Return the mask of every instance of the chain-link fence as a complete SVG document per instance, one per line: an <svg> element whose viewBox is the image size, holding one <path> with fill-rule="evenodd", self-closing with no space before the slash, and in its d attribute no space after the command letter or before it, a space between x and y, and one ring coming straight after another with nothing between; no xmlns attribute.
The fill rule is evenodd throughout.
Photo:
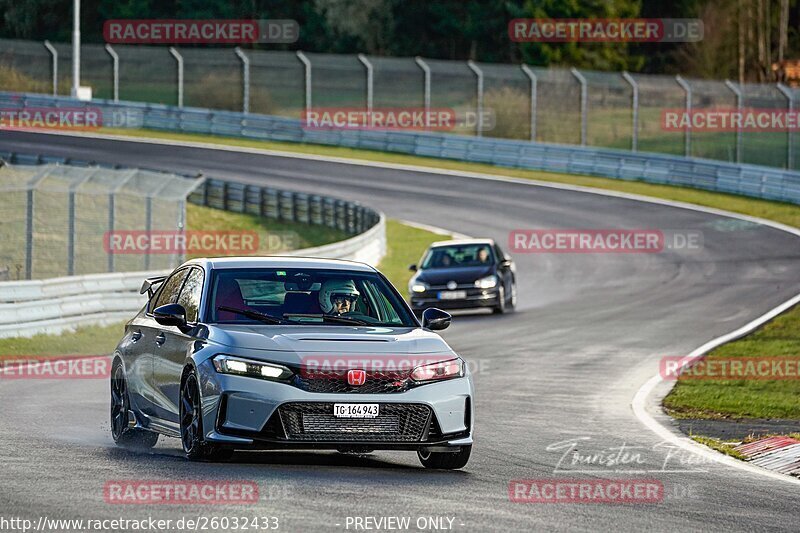
<svg viewBox="0 0 800 533"><path fill-rule="evenodd" d="M753 108L781 113L798 109L799 90L778 84L737 84L729 82L685 79L663 75L646 75L423 59L242 50L231 48L210 49L88 44L82 47L82 84L92 86L94 97L296 117L307 108L378 109L384 108L447 109L457 118L454 133L653 152L796 169L800 168L798 137L791 129L758 128L680 129L665 127L664 112L671 110L696 113L721 109ZM0 91L69 94L71 51L69 44L0 40ZM489 119L478 121L481 109Z"/></svg>
<svg viewBox="0 0 800 533"><path fill-rule="evenodd" d="M13 165L6 163L0 169L0 192L4 199L4 214L0 221L0 279L41 279L69 275L166 269L176 267L182 259L179 254L113 253L109 239L127 232L178 231L184 227L186 202L190 193L200 184L199 180L168 174L133 169L119 170L97 167L74 167L56 164L34 165Z"/></svg>

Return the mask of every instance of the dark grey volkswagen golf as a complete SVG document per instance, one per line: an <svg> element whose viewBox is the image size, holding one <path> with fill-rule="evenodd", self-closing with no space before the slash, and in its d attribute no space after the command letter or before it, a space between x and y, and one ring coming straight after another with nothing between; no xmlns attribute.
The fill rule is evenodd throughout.
<svg viewBox="0 0 800 533"><path fill-rule="evenodd" d="M152 447L161 435L179 438L188 459L224 459L240 448L289 449L293 448L328 449L360 453L376 450L415 450L424 467L450 469L465 467L471 453L474 389L468 366L436 332L449 326L450 316L439 309L427 309L420 324L395 288L380 272L365 264L346 261L282 257L192 259L166 277L146 279L141 291L149 293L149 301L126 326L125 334L114 353L111 381L111 422L113 439L119 444Z"/></svg>

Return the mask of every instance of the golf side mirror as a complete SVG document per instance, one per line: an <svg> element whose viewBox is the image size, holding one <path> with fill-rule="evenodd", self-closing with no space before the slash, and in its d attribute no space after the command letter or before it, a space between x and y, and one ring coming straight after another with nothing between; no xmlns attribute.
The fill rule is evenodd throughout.
<svg viewBox="0 0 800 533"><path fill-rule="evenodd" d="M413 271L417 271L417 266L416 264L413 264L409 265L408 269L413 272Z"/></svg>
<svg viewBox="0 0 800 533"><path fill-rule="evenodd" d="M437 308L427 308L422 315L422 327L431 330L443 330L450 326L452 316L450 314Z"/></svg>

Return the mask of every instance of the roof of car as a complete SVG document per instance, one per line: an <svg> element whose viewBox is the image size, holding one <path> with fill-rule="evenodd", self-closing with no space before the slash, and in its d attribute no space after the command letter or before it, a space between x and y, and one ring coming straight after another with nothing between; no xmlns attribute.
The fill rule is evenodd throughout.
<svg viewBox="0 0 800 533"><path fill-rule="evenodd" d="M262 267L267 268L306 268L359 271L366 272L375 272L374 268L367 264L359 262L345 260L288 256L238 256L232 257L194 258L184 264L198 264L208 269L221 269L254 268Z"/></svg>
<svg viewBox="0 0 800 533"><path fill-rule="evenodd" d="M455 245L475 245L480 244L493 245L495 240L486 238L482 238L480 239L454 239L445 241L441 241L433 242L429 247L435 247Z"/></svg>

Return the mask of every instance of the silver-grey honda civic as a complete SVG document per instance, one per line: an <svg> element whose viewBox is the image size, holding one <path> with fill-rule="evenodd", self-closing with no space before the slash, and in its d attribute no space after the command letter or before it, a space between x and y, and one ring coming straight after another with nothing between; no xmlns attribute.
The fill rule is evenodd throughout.
<svg viewBox="0 0 800 533"><path fill-rule="evenodd" d="M367 453L374 450L412 450L426 468L455 469L464 467L471 457L474 389L468 366L435 331L449 327L450 315L438 309L426 309L420 323L396 289L380 272L368 265L349 261L286 257L191 259L167 276L145 279L141 290L149 295L148 303L126 324L125 333L114 353L111 377L111 428L114 441L124 446L153 447L161 435L180 438L187 458L195 460L225 460L237 449L329 449L349 453Z"/></svg>

